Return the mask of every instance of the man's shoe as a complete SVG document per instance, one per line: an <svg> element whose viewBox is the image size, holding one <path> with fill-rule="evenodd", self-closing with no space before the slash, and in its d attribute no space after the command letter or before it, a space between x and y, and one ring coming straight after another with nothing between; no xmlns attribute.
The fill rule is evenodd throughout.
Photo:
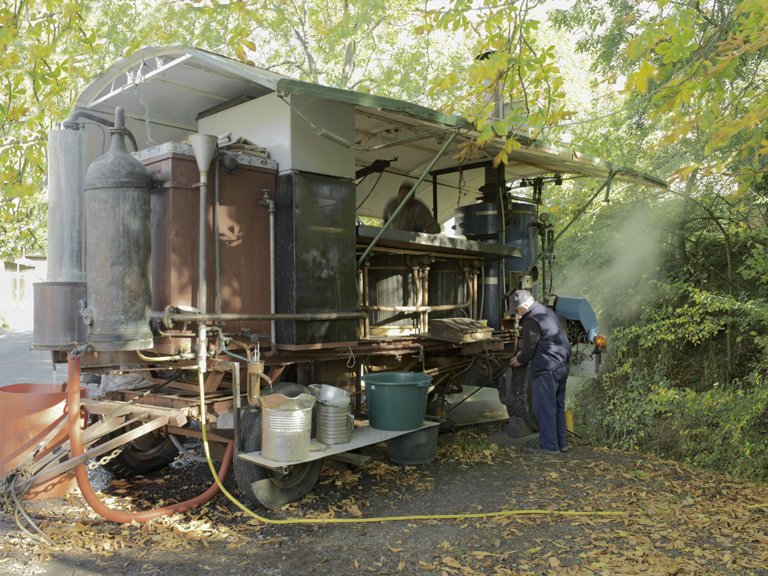
<svg viewBox="0 0 768 576"><path fill-rule="evenodd" d="M559 450L548 450L544 449L538 446L527 447L527 451L534 454L543 455L559 455Z"/></svg>
<svg viewBox="0 0 768 576"><path fill-rule="evenodd" d="M568 447L566 446L564 447L562 447L559 449L561 453L565 453L568 452Z"/></svg>

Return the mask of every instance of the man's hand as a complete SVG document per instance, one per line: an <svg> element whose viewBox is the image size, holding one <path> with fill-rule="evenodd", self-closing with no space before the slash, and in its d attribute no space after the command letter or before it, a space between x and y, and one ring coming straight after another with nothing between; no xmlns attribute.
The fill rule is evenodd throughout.
<svg viewBox="0 0 768 576"><path fill-rule="evenodd" d="M514 367L520 367L522 366L518 360L519 352L517 355L513 356L510 360L510 365Z"/></svg>

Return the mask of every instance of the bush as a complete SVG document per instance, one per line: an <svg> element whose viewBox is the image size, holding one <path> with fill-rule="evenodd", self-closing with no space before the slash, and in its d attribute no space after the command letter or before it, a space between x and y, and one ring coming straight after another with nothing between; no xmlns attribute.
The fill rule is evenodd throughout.
<svg viewBox="0 0 768 576"><path fill-rule="evenodd" d="M590 381L578 392L573 409L578 428L594 441L616 448L642 450L687 463L709 471L722 472L753 480L768 481L768 336L764 336L768 317L768 306L762 299L744 302L703 292L688 285L680 284L673 286L659 286L659 296L654 305L646 309L639 321L630 327L615 329L609 341L611 355L599 378ZM730 381L725 379L724 354L726 329L731 321L741 353Z"/></svg>

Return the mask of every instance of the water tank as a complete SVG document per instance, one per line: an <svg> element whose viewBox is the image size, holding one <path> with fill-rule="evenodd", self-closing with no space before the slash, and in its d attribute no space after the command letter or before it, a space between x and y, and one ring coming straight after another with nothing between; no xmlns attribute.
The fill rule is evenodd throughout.
<svg viewBox="0 0 768 576"><path fill-rule="evenodd" d="M115 118L115 127L110 130L111 144L109 152L92 163L87 173L85 183L86 223L87 230L86 241L87 308L83 311L83 318L88 326L88 338L97 351L143 350L152 347L152 335L149 325L149 313L151 309L150 212L151 175L142 164L128 153L124 140L126 133L124 111L118 107Z"/></svg>

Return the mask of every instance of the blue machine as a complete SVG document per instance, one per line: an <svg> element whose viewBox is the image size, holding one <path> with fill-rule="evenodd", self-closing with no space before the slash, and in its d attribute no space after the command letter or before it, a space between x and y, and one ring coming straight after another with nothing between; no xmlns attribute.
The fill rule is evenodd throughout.
<svg viewBox="0 0 768 576"><path fill-rule="evenodd" d="M569 322L579 322L583 328L583 333L586 334L586 342L582 342L580 337L578 343L585 344L589 344L593 343L598 333L598 323L596 315L591 306L586 299L582 298L566 297L558 297L556 302L555 309L556 314ZM573 336L579 336L576 334L569 334L569 339Z"/></svg>

